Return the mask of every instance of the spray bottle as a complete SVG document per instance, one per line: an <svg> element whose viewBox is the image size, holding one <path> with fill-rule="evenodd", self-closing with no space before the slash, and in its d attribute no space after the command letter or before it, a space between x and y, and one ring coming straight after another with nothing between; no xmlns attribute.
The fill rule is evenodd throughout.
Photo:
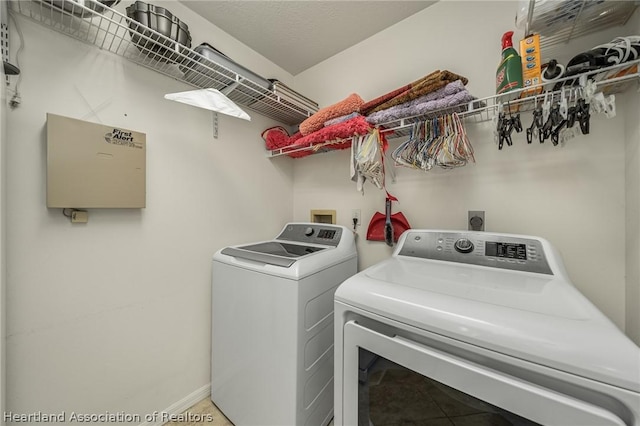
<svg viewBox="0 0 640 426"><path fill-rule="evenodd" d="M522 64L521 59L517 52L513 47L512 39L513 31L507 31L502 37L502 58L496 73L496 93L499 94L524 87L523 86Z"/></svg>

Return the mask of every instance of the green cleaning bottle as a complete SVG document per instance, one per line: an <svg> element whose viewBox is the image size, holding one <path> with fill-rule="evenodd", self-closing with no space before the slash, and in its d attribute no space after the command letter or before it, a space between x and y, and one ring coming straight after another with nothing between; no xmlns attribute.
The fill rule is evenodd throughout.
<svg viewBox="0 0 640 426"><path fill-rule="evenodd" d="M512 41L513 31L507 31L502 37L502 58L496 73L496 93L499 94L518 89L523 87L522 66L521 58L513 47Z"/></svg>

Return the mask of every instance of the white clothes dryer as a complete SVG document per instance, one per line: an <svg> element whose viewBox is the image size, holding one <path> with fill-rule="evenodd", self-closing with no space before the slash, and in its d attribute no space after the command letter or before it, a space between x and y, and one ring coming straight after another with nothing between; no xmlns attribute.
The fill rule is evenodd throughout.
<svg viewBox="0 0 640 426"><path fill-rule="evenodd" d="M399 424L460 425L466 424L594 426L615 425L640 426L640 349L572 285L558 252L544 239L527 236L490 233L425 230L409 230L402 235L392 257L357 274L344 282L335 293L335 425L394 425Z"/></svg>
<svg viewBox="0 0 640 426"><path fill-rule="evenodd" d="M333 296L338 285L357 272L357 256L354 235L347 227L314 223L288 223L274 240L223 248L212 257L212 321L211 398L218 408L237 426L262 425L310 425L323 426L329 423L333 415Z"/></svg>

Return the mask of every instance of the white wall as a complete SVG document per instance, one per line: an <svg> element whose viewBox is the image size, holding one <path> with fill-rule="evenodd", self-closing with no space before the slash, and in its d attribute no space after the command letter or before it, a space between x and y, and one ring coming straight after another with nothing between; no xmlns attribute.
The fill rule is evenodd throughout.
<svg viewBox="0 0 640 426"><path fill-rule="evenodd" d="M625 152L626 196L626 333L640 346L640 261L640 202L640 121L638 121L638 111L640 111L640 92L631 92L626 95L625 113L626 117L626 148ZM640 9L636 11L629 25L636 30L628 34L640 34Z"/></svg>
<svg viewBox="0 0 640 426"><path fill-rule="evenodd" d="M491 122L466 125L476 152L477 164L450 171L440 171L427 174L403 168L397 169L397 183L387 187L401 202L394 205L394 212L402 210L414 228L466 229L467 210L484 210L486 214L486 230L537 235L547 238L562 252L566 266L576 286L623 330L625 323L625 227L624 116L609 120L599 117L592 119L591 134L569 142L564 148L554 147L550 143L526 145L524 134L516 136L515 145L499 152L493 141ZM294 80L297 89L327 106L356 91L367 101L438 69L446 69L468 76L470 92L479 97L488 96L494 92L495 72L500 56L500 39L504 32L512 28L516 2L444 1L431 7L296 76ZM294 162L294 220L308 218L310 208L337 209L338 223L350 226L352 208L362 209L363 224L359 229L360 268L364 268L390 255L392 250L379 242L370 242L365 239L369 218L377 211L384 212L384 193L368 185L363 198L349 179L348 155L347 151L311 156ZM528 113L522 119L525 127L531 123ZM397 141L391 143L391 150L398 145Z"/></svg>
<svg viewBox="0 0 640 426"><path fill-rule="evenodd" d="M211 112L163 100L164 93L186 90L190 87L18 17L25 38L21 108L8 112L7 165L7 198L7 265L7 409L15 413L76 411L82 413L123 412L142 415L166 408L210 383L210 258L215 251L225 245L273 237L292 216L292 163L286 159L266 159L260 132L276 122L250 111L252 123L220 115L220 139L212 139ZM49 112L140 131L147 134L147 207L143 209L90 210L88 224L73 224L58 210L45 208L46 168L45 114ZM290 81L292 77L239 44L219 36L219 32L176 2L170 9L189 24L196 44L210 37L245 65L264 75Z"/></svg>

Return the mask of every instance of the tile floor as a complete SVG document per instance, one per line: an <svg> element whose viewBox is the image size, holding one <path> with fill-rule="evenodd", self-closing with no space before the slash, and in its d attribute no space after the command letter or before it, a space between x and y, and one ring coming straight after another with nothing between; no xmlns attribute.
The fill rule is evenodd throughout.
<svg viewBox="0 0 640 426"><path fill-rule="evenodd" d="M212 402L210 398L207 397L184 412L182 417L189 421L177 421L166 423L166 426L234 426L217 408ZM327 425L329 426L333 426L333 420Z"/></svg>
<svg viewBox="0 0 640 426"><path fill-rule="evenodd" d="M210 398L207 397L185 411L182 416L186 421L174 421L165 424L169 426L198 426L202 425L213 426L234 426L217 408L212 402Z"/></svg>

